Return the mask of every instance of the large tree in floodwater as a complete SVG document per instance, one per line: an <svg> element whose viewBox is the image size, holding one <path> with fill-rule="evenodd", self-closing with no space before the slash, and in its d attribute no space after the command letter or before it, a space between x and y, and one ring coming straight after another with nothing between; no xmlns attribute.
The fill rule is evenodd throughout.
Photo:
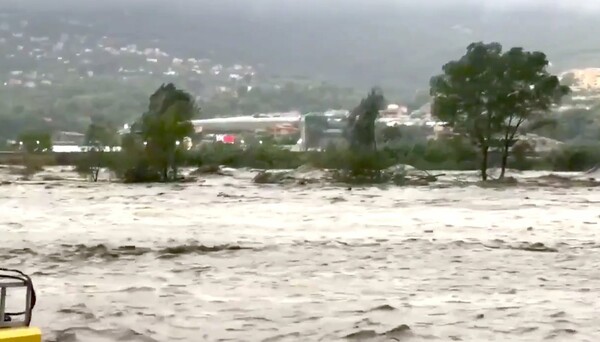
<svg viewBox="0 0 600 342"><path fill-rule="evenodd" d="M453 128L455 132L465 135L479 148L481 160L480 165L481 179L487 180L488 156L491 147L498 147L502 152L502 177L504 176L510 150L524 122L540 119L554 105L559 103L561 98L569 92L569 88L560 84L558 77L551 75L547 70L548 62L545 54L541 52L527 52L517 47L503 53L500 43L472 43L467 48L466 54L456 61L452 61L444 65L442 74L432 77L430 84L430 93L433 98L432 109L433 115Z"/></svg>
<svg viewBox="0 0 600 342"><path fill-rule="evenodd" d="M355 151L374 151L377 149L375 135L375 122L379 115L379 111L385 106L385 98L381 89L376 88L372 88L367 97L362 100L359 105L352 110L348 122L347 136L349 143L351 149Z"/></svg>
<svg viewBox="0 0 600 342"><path fill-rule="evenodd" d="M550 74L547 69L549 62L545 54L541 52L529 52L517 47L505 52L502 56L502 67L504 71L502 81L504 95L500 96L498 103L500 137L502 154L501 173L500 178L504 177L510 151L515 142L519 132L527 127L523 126L527 121L531 126L540 127L542 123L552 123L548 116L553 106L558 105L564 96L570 92L570 88L560 82L559 77Z"/></svg>
<svg viewBox="0 0 600 342"><path fill-rule="evenodd" d="M145 149L148 160L150 166L160 171L164 182L176 177L178 168L177 157L183 139L192 135L194 130L190 120L198 113L198 109L192 96L188 93L175 87L172 83L166 85L162 85L150 98L148 110L142 117L138 127L140 133L146 145Z"/></svg>

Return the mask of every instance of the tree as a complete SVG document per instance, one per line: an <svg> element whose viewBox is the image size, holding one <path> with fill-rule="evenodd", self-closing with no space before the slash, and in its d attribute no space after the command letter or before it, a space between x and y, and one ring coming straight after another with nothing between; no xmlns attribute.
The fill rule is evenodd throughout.
<svg viewBox="0 0 600 342"><path fill-rule="evenodd" d="M38 153L47 152L52 150L52 141L51 136L49 132L39 131L31 131L29 132L25 132L20 135L18 139L21 144L27 153Z"/></svg>
<svg viewBox="0 0 600 342"><path fill-rule="evenodd" d="M502 48L498 43L487 44L479 43L472 43L467 48L467 53L457 61L451 61L443 66L443 74L433 77L430 82L430 93L433 98L432 109L432 114L440 120L445 122L457 132L465 135L479 148L481 161L480 166L481 178L487 180L488 155L493 136L497 131L494 120L494 100L499 95L495 83L500 75L498 73L501 69L497 67L500 59Z"/></svg>
<svg viewBox="0 0 600 342"><path fill-rule="evenodd" d="M502 88L497 99L497 111L496 115L500 124L502 157L500 178L504 177L510 150L516 141L517 134L525 122L533 123L536 119L542 122L548 122L544 115L549 113L551 107L559 103L563 97L571 91L567 85L561 85L558 77L550 74L547 70L549 62L543 52L529 52L517 47L505 52L502 56L502 61L500 65L504 71L499 83Z"/></svg>
<svg viewBox="0 0 600 342"><path fill-rule="evenodd" d="M393 141L402 139L403 138L402 129L399 125L389 126L386 125L385 127L381 128L381 139L384 143L388 143Z"/></svg>
<svg viewBox="0 0 600 342"><path fill-rule="evenodd" d="M101 122L92 122L86 131L84 144L87 148L87 152L85 157L77 166L78 171L81 173L88 174L95 183L98 179L99 172L102 166L105 166L107 162L106 155L107 150L111 150L119 144L119 140L117 131L115 127L109 123L100 121Z"/></svg>
<svg viewBox="0 0 600 342"><path fill-rule="evenodd" d="M430 92L433 98L432 111L433 115L445 122L457 132L464 134L479 148L481 161L480 166L482 180L487 180L488 154L491 147L498 147L502 153L502 167L501 178L505 173L509 152L523 123L542 118L541 115L548 112L553 104L557 104L563 96L569 92L569 87L560 85L558 77L549 74L546 69L549 64L545 55L540 52L527 52L520 48L514 48L503 53L501 44L495 43L487 44L474 42L467 47L467 53L457 61L450 62L443 66L443 74L433 77L430 82Z"/></svg>
<svg viewBox="0 0 600 342"><path fill-rule="evenodd" d="M86 131L84 143L90 150L101 151L106 151L107 149L111 149L119 145L119 139L116 127L108 122L96 121L98 122L92 122Z"/></svg>
<svg viewBox="0 0 600 342"><path fill-rule="evenodd" d="M318 148L321 146L321 141L324 135L324 133L328 128L328 118L321 115L316 115L309 113L303 117L305 129L305 139L304 144L307 149Z"/></svg>
<svg viewBox="0 0 600 342"><path fill-rule="evenodd" d="M347 129L347 137L349 141L350 148L355 151L374 151L377 149L375 135L375 122L379 114L379 111L385 107L385 99L382 91L377 88L372 88L370 92L350 114Z"/></svg>
<svg viewBox="0 0 600 342"><path fill-rule="evenodd" d="M138 127L145 146L145 150L149 165L160 171L163 181L177 178L177 170L178 158L181 151L180 146L184 138L192 135L194 130L190 121L198 111L192 96L186 92L178 89L172 84L162 85L150 98L148 110L142 117Z"/></svg>

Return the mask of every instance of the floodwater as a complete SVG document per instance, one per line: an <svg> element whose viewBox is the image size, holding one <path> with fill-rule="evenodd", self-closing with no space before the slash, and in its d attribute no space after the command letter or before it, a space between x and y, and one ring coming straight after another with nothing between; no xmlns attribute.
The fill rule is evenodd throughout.
<svg viewBox="0 0 600 342"><path fill-rule="evenodd" d="M17 182L0 186L0 266L18 268L32 274L39 297L32 322L43 329L46 341L84 342L135 341L592 341L600 341L600 209L600 188L520 188L486 189L474 186L442 188L427 187L385 188L296 187L253 185L246 176L232 177L210 177L201 183L154 185L93 184L80 181Z"/></svg>

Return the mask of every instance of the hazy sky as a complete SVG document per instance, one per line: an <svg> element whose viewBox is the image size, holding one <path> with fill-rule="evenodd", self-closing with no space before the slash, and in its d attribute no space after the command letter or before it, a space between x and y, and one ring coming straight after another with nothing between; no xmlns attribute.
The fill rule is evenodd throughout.
<svg viewBox="0 0 600 342"><path fill-rule="evenodd" d="M600 0L345 0L351 2L356 2L375 5L378 2L397 3L413 7L428 6L432 6L466 4L491 10L523 8L541 8L564 9L579 9L583 10L596 9L600 9ZM289 1L303 1L301 0L286 0ZM187 0L190 1L198 1L196 0Z"/></svg>
<svg viewBox="0 0 600 342"><path fill-rule="evenodd" d="M316 1L298 0L229 0L229 2L240 2L248 4L269 2L277 4L288 3L295 3L316 2L323 3L328 2L369 4L371 6L375 6L379 3L396 3L406 5L418 6L429 5L454 5L460 3L497 9L502 8L532 7L571 8L576 8L587 9L591 8L600 9L600 0L417 0L320 0ZM22 4L31 3L51 3L57 5L64 3L94 3L100 5L103 3L117 2L122 4L131 3L158 2L163 0L107 0L103 1L93 0L55 0L51 1L45 0L0 0L0 5L8 3L11 4L18 3ZM171 0L177 2L183 2L191 4L200 4L204 2L222 1L220 0Z"/></svg>
<svg viewBox="0 0 600 342"><path fill-rule="evenodd" d="M600 0L421 0L421 2L426 1L435 4L441 1L453 3L460 1L473 4L481 4L486 7L491 9L506 8L527 7L550 8L560 8L583 9L592 9L590 8L600 9Z"/></svg>
<svg viewBox="0 0 600 342"><path fill-rule="evenodd" d="M326 8L336 11L340 9L348 9L364 7L374 8L385 5L394 7L398 6L399 12L402 8L423 9L450 7L455 8L466 5L471 6L481 14L482 10L487 15L502 12L522 9L535 10L567 11L582 14L594 14L600 10L600 0L167 0L32 0L0 0L0 8L7 5L13 7L62 10L63 9L85 8L94 9L114 7L125 9L133 4L145 4L154 3L173 8L193 8L199 10L208 5L213 8L235 8L239 10L262 11L266 12L273 10L283 13L288 11L292 12L297 9L306 10L314 9L315 7Z"/></svg>

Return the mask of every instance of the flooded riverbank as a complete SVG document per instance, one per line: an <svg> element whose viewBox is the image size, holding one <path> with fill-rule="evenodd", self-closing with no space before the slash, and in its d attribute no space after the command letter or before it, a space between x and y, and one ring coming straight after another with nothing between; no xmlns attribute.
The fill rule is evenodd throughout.
<svg viewBox="0 0 600 342"><path fill-rule="evenodd" d="M33 323L43 328L48 341L326 341L349 340L382 341L452 341L596 341L600 335L597 294L600 288L599 188L526 187L486 188L471 186L441 188L431 187L346 188L329 186L284 187L252 184L246 176L234 177L210 177L199 183L158 185L95 184L72 180L33 183L17 182L0 186L0 264L21 269L32 274L39 296Z"/></svg>

